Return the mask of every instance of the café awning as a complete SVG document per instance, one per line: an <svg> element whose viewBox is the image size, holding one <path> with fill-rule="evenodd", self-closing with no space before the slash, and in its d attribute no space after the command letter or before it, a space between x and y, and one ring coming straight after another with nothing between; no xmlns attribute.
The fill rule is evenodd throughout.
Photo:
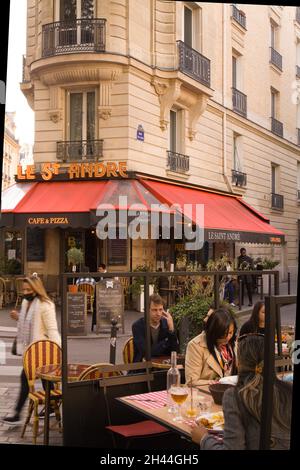
<svg viewBox="0 0 300 470"><path fill-rule="evenodd" d="M234 242L253 243L270 244L280 244L284 242L284 233L271 225L268 219L245 202L240 197L212 192L189 187L184 187L180 185L145 179L140 180L149 191L163 202L170 206L177 205L180 211L184 211L184 205L190 205L190 219L196 223L196 208L197 204L202 204L204 209L204 236L206 241L225 242L231 241Z"/></svg>

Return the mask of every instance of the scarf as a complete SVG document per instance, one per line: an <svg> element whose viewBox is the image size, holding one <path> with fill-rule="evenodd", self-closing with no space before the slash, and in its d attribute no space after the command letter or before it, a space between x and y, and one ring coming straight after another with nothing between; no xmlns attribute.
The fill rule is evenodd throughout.
<svg viewBox="0 0 300 470"><path fill-rule="evenodd" d="M39 299L36 297L31 303L31 304L28 310L28 306L29 302L27 300L23 300L20 313L18 324L17 341L17 355L23 355L23 354L32 341L32 337L33 327L34 318Z"/></svg>
<svg viewBox="0 0 300 470"><path fill-rule="evenodd" d="M223 372L223 376L227 376L231 375L233 366L233 362L234 356L232 348L230 344L225 344L227 345L221 345L218 350L215 345L215 351L218 362Z"/></svg>

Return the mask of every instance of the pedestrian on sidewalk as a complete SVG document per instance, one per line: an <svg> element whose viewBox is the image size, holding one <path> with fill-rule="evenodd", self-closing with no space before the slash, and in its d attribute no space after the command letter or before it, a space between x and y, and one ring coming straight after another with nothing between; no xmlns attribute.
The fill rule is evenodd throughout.
<svg viewBox="0 0 300 470"><path fill-rule="evenodd" d="M29 345L34 342L47 339L55 342L61 346L61 338L58 330L56 317L55 306L48 296L41 280L35 272L32 276L24 278L23 285L23 299L20 312L13 310L10 313L11 317L18 322L17 332L16 351L17 355L23 356ZM11 425L21 425L20 414L28 396L29 390L27 378L24 369L21 371L21 387L18 399L15 408L14 415L0 420L4 423Z"/></svg>
<svg viewBox="0 0 300 470"><path fill-rule="evenodd" d="M241 247L240 251L240 255L237 259L238 269L241 270L253 270L254 268L253 259L247 255L246 249ZM253 288L252 283L252 275L248 274L246 274L238 277L238 282L241 278L242 282L242 299L244 299L244 287L246 286L249 302L248 306L252 306L253 302L252 301L252 292Z"/></svg>

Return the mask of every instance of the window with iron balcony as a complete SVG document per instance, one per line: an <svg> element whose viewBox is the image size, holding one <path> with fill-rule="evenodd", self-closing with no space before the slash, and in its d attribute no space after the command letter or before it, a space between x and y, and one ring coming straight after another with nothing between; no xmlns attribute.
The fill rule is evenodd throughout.
<svg viewBox="0 0 300 470"><path fill-rule="evenodd" d="M232 18L241 26L245 29L246 29L246 17L245 13L241 10L234 4L232 4Z"/></svg>

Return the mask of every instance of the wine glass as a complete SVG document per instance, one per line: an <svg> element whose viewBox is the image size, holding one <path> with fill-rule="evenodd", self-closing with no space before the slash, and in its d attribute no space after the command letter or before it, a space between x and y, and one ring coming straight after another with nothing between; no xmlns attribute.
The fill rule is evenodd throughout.
<svg viewBox="0 0 300 470"><path fill-rule="evenodd" d="M173 421L180 422L178 423L183 422L183 420L181 414L181 407L183 403L184 403L188 396L188 388L184 385L177 385L175 386L171 386L170 390L170 394L172 399L178 406L177 414L178 415L173 418Z"/></svg>

